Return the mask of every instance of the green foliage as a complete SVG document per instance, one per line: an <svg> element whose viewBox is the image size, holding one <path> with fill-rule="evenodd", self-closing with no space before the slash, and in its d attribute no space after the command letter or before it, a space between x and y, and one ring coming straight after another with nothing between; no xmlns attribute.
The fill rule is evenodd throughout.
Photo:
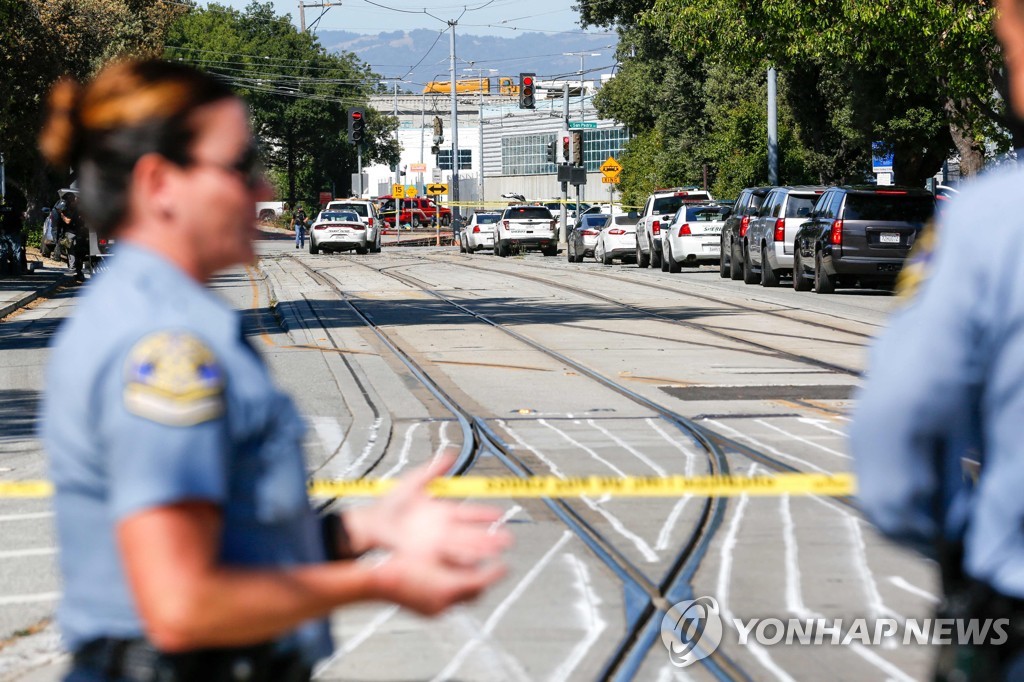
<svg viewBox="0 0 1024 682"><path fill-rule="evenodd" d="M343 192L349 188L350 174L356 172L356 149L347 143L347 109L365 105L379 78L352 54L329 55L313 35L297 31L287 16L275 16L272 3L253 2L242 12L214 4L206 10L195 10L178 20L167 36L167 56L199 66L228 80L251 107L255 134L259 137L279 197L316 203L319 191ZM368 108L363 163L394 163L400 154L394 136L398 121Z"/></svg>

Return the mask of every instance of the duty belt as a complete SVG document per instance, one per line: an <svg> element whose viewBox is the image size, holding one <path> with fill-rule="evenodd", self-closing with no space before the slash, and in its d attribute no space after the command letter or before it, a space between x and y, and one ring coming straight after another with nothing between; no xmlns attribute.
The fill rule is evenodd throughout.
<svg viewBox="0 0 1024 682"><path fill-rule="evenodd" d="M89 643L74 654L74 666L99 672L112 680L125 680L131 682L308 682L311 671L296 654L280 654L272 643L245 647L208 649L175 654L161 653L146 639L124 639L102 638Z"/></svg>

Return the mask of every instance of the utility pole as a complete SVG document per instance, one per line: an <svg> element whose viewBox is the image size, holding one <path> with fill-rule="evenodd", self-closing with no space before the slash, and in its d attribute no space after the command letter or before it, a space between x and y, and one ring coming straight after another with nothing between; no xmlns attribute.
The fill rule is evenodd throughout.
<svg viewBox="0 0 1024 682"><path fill-rule="evenodd" d="M777 73L775 68L769 68L767 73L768 89L768 181L773 186L778 184L778 142L777 119Z"/></svg>
<svg viewBox="0 0 1024 682"><path fill-rule="evenodd" d="M484 209L483 146L484 135L483 132L483 109L484 79L483 75L484 71L497 73L498 69L477 69L469 68L462 71L476 72L478 80L479 105L478 118L478 184L479 209ZM490 75L487 78L487 90L490 91Z"/></svg>
<svg viewBox="0 0 1024 682"><path fill-rule="evenodd" d="M562 199L560 217L560 229L559 242L563 244L567 242L567 237L568 233L567 224L568 217L567 212L568 190L568 182L562 182ZM563 87L564 121L564 129L569 131L569 84L564 82ZM559 138L557 141L559 153L561 153L562 146L562 142Z"/></svg>
<svg viewBox="0 0 1024 682"><path fill-rule="evenodd" d="M4 154L0 150L0 205L5 204L6 192L5 162Z"/></svg>
<svg viewBox="0 0 1024 682"><path fill-rule="evenodd" d="M396 215L395 217L396 231L400 231L401 227L401 199L395 196L396 204ZM394 93L393 114L397 123L398 115L398 105L397 101L398 93L398 79L394 80ZM401 155L395 166L395 185L404 184L401 181ZM399 127L395 130L396 139L399 143L399 148L401 149L399 137Z"/></svg>
<svg viewBox="0 0 1024 682"><path fill-rule="evenodd" d="M341 6L342 3L321 2L319 3L304 3L303 0L299 0L298 4L300 20L300 28L301 32L306 32L307 28L305 18L305 8L322 8L324 9L335 6Z"/></svg>
<svg viewBox="0 0 1024 682"><path fill-rule="evenodd" d="M585 72L584 65L584 61L585 57L590 56L594 57L601 56L601 53L571 52L573 53L563 53L563 56L578 56L580 59L580 79L579 83L580 89L580 111L581 121L585 121L584 100L584 84L583 80Z"/></svg>
<svg viewBox="0 0 1024 682"><path fill-rule="evenodd" d="M456 71L455 72L456 51L455 28L457 24L457 20L449 20L448 24L451 32L450 39L450 82L451 104L452 152L452 168L449 191L449 199L452 210L453 231L461 226L461 218L458 204L459 200L458 149L458 135Z"/></svg>

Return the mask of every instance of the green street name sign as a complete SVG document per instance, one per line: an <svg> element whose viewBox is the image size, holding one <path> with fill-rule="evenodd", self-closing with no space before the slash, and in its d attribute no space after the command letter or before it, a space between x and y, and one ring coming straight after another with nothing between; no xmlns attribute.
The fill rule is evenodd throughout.
<svg viewBox="0 0 1024 682"><path fill-rule="evenodd" d="M569 129L597 129L597 123L595 122L569 121Z"/></svg>

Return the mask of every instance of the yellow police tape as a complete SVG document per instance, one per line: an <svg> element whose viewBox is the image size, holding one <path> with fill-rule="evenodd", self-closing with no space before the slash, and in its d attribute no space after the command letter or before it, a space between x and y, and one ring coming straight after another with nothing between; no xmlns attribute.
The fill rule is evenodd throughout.
<svg viewBox="0 0 1024 682"><path fill-rule="evenodd" d="M596 476L565 478L546 476L526 478L466 476L436 479L428 486L431 494L438 497L467 498L561 498L585 496L640 497L672 497L687 495L710 497L805 495L840 497L855 495L857 479L851 474L812 474L792 473L772 476L632 477L621 478ZM384 494L397 483L397 479L355 479L351 480L315 480L310 483L309 492L312 497L377 496ZM54 486L46 481L0 481L0 498L40 498L52 495Z"/></svg>

